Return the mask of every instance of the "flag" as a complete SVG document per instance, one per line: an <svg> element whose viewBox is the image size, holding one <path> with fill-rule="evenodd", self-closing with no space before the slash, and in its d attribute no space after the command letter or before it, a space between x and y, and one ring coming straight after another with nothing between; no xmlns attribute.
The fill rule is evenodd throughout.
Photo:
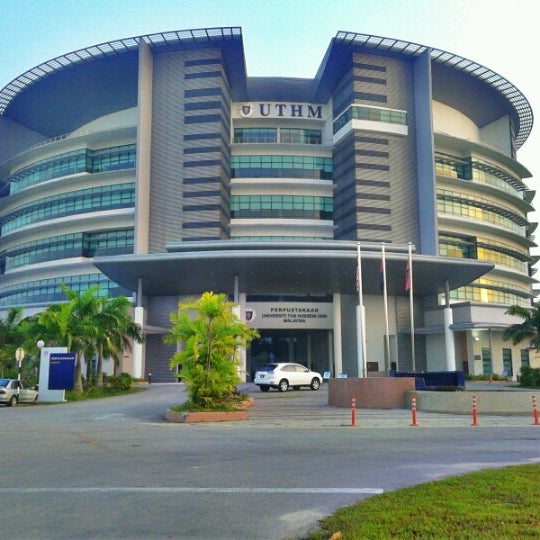
<svg viewBox="0 0 540 540"><path fill-rule="evenodd" d="M411 284L410 265L410 261L408 261L406 266L405 277L405 291L407 291L408 292L411 288Z"/></svg>
<svg viewBox="0 0 540 540"><path fill-rule="evenodd" d="M384 261L381 261L380 268L378 276L378 286L380 291L384 293L384 274L385 272Z"/></svg>

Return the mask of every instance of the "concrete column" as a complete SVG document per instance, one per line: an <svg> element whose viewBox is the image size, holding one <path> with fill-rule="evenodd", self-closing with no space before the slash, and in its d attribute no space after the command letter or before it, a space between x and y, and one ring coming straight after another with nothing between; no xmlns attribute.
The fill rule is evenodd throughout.
<svg viewBox="0 0 540 540"><path fill-rule="evenodd" d="M132 348L132 374L133 378L140 379L144 379L143 344L141 343L134 342ZM134 310L134 322L144 329L144 307L137 305Z"/></svg>
<svg viewBox="0 0 540 540"><path fill-rule="evenodd" d="M342 330L341 307L341 296L338 292L333 295L333 312L334 326L333 333L334 337L333 341L334 349L334 370L333 376L335 377L343 371L342 356Z"/></svg>
<svg viewBox="0 0 540 540"><path fill-rule="evenodd" d="M307 352L306 350L307 358L307 367L312 370L312 337L311 333L308 333L306 337L307 341L306 346Z"/></svg>
<svg viewBox="0 0 540 540"><path fill-rule="evenodd" d="M238 292L237 285L237 279L235 276L235 301L238 305L238 315L240 320L245 322L246 293L242 293ZM238 373L241 379L245 382L247 381L247 360L246 349L243 347L238 350L238 356L240 363L240 365L238 369Z"/></svg>
<svg viewBox="0 0 540 540"><path fill-rule="evenodd" d="M456 371L455 349L454 334L450 327L453 323L453 315L449 299L449 286L447 281L446 283L446 290L445 294L446 298L446 304L443 312L444 320L445 349L446 369L448 371Z"/></svg>
<svg viewBox="0 0 540 540"><path fill-rule="evenodd" d="M136 254L148 254L149 246L150 198L151 156L152 108L153 55L148 46L141 39L139 45L138 112L137 141L136 172L135 232L135 243L134 250Z"/></svg>

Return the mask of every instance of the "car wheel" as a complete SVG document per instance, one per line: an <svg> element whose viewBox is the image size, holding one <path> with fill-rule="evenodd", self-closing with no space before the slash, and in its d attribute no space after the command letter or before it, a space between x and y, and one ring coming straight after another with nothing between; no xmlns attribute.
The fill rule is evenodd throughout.
<svg viewBox="0 0 540 540"><path fill-rule="evenodd" d="M312 390L318 390L320 387L320 382L318 378L313 378L310 386Z"/></svg>
<svg viewBox="0 0 540 540"><path fill-rule="evenodd" d="M8 403L8 406L16 406L18 402L17 398L15 395L11 397Z"/></svg>
<svg viewBox="0 0 540 540"><path fill-rule="evenodd" d="M286 379L282 379L279 383L279 384L278 388L280 392L285 392L287 391L289 387L289 383Z"/></svg>
<svg viewBox="0 0 540 540"><path fill-rule="evenodd" d="M268 386L270 385L259 385L260 390L263 392L268 392L270 387Z"/></svg>

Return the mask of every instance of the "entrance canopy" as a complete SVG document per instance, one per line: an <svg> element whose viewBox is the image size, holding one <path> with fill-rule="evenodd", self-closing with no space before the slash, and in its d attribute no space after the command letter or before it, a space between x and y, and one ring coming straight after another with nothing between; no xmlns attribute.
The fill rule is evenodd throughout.
<svg viewBox="0 0 540 540"><path fill-rule="evenodd" d="M167 245L167 253L95 257L94 265L115 282L129 290L137 292L140 279L143 296L175 296L198 294L205 291L233 295L236 277L239 292L261 295L323 295L335 293L356 294L357 243L350 241L227 241L186 242ZM491 263L467 259L456 259L413 254L413 287L415 296L433 295L445 291L447 281L450 290L466 285L483 275L495 266ZM384 244L388 295L406 295L405 282L409 246ZM381 243L360 243L363 294L379 294L382 256Z"/></svg>

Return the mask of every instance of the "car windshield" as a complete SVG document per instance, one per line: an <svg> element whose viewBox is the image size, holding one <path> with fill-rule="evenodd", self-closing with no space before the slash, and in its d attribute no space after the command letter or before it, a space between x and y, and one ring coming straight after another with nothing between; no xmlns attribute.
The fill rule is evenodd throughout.
<svg viewBox="0 0 540 540"><path fill-rule="evenodd" d="M10 380L8 379L0 379L0 387L7 387L9 383Z"/></svg>
<svg viewBox="0 0 540 540"><path fill-rule="evenodd" d="M262 366L258 371L272 372L277 366L277 364L269 364Z"/></svg>

